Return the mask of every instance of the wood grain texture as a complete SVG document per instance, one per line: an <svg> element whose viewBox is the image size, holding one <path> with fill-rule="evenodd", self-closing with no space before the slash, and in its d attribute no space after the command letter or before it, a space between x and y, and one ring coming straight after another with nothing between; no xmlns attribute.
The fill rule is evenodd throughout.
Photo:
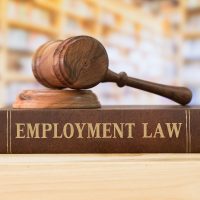
<svg viewBox="0 0 200 200"><path fill-rule="evenodd" d="M33 200L38 199L43 200L54 200L79 199L86 200L90 199L103 200L108 200L112 199L121 200L128 200L132 199L143 200L153 200L158 199L167 200L171 199L176 200L199 200L200 193L199 189L200 185L200 154L149 154L144 155L132 154L119 154L111 155L92 154L88 155L0 155L0 193L1 199L8 200L14 199L17 200Z"/></svg>
<svg viewBox="0 0 200 200"><path fill-rule="evenodd" d="M19 94L16 100L13 105L13 108L78 108L100 108L101 106L95 94L90 90L26 90Z"/></svg>
<svg viewBox="0 0 200 200"><path fill-rule="evenodd" d="M119 87L128 86L142 90L156 94L167 98L180 104L185 105L189 103L191 101L192 97L192 93L189 88L183 87L173 86L160 84L148 81L142 80L136 78L130 77L124 72L122 72L118 74L110 70L109 69L105 77L104 78L103 82L116 82Z"/></svg>
<svg viewBox="0 0 200 200"><path fill-rule="evenodd" d="M118 74L108 69L109 62L107 53L105 49L101 43L94 38L87 36L75 36L62 41L51 41L46 43L39 48L36 52L33 58L33 72L37 80L42 84L47 87L52 88L62 88L83 89L87 89L97 85L101 82L115 82L119 87L128 86L150 92L170 99L180 104L185 105L191 101L192 95L191 91L187 88L183 87L177 87L164 85L138 79L130 77L124 72Z"/></svg>
<svg viewBox="0 0 200 200"><path fill-rule="evenodd" d="M33 62L32 67L34 75L39 82L45 86L51 88L64 88L81 89L85 89L90 88L98 84L102 80L106 73L108 69L108 56L105 49L101 43L97 40L91 37L87 36L79 36L75 37L72 37L65 40L53 41L48 42L41 46L36 52L33 58Z"/></svg>

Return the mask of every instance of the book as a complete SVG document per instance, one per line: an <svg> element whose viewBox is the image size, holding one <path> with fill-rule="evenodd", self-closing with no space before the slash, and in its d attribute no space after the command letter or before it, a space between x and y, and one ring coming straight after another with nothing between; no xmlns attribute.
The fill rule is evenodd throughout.
<svg viewBox="0 0 200 200"><path fill-rule="evenodd" d="M105 106L99 109L4 109L0 111L0 153L16 153L20 154L25 153L116 153L200 153L200 107L166 106Z"/></svg>

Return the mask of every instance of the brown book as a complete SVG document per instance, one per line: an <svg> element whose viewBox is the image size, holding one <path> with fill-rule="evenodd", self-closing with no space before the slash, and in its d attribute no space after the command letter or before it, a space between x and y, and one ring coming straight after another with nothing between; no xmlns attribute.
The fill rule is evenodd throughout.
<svg viewBox="0 0 200 200"><path fill-rule="evenodd" d="M99 109L8 109L0 110L0 153L191 153L200 153L200 107L164 106L106 106Z"/></svg>

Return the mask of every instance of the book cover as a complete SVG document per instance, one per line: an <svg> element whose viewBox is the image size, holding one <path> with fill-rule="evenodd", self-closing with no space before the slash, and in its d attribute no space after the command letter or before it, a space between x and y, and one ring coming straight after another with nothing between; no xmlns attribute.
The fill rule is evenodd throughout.
<svg viewBox="0 0 200 200"><path fill-rule="evenodd" d="M106 106L99 109L5 109L0 111L0 153L91 153L200 153L200 128L199 124L200 114L200 107L163 106Z"/></svg>

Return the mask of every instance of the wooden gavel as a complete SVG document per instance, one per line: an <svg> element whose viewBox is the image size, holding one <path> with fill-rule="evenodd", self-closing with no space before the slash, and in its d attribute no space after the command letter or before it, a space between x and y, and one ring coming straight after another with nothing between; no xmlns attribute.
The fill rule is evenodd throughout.
<svg viewBox="0 0 200 200"><path fill-rule="evenodd" d="M124 72L118 74L108 69L109 61L107 53L103 45L97 40L91 37L87 36L79 36L75 37L72 37L65 40L51 41L46 43L39 48L36 52L33 58L33 64L32 66L34 75L39 82L45 86L50 88L59 89L67 88L76 89L87 89L95 86L101 82L115 82L119 87L128 86L150 92L170 99L180 104L185 105L191 101L192 95L191 91L188 88L163 85L130 77Z"/></svg>

